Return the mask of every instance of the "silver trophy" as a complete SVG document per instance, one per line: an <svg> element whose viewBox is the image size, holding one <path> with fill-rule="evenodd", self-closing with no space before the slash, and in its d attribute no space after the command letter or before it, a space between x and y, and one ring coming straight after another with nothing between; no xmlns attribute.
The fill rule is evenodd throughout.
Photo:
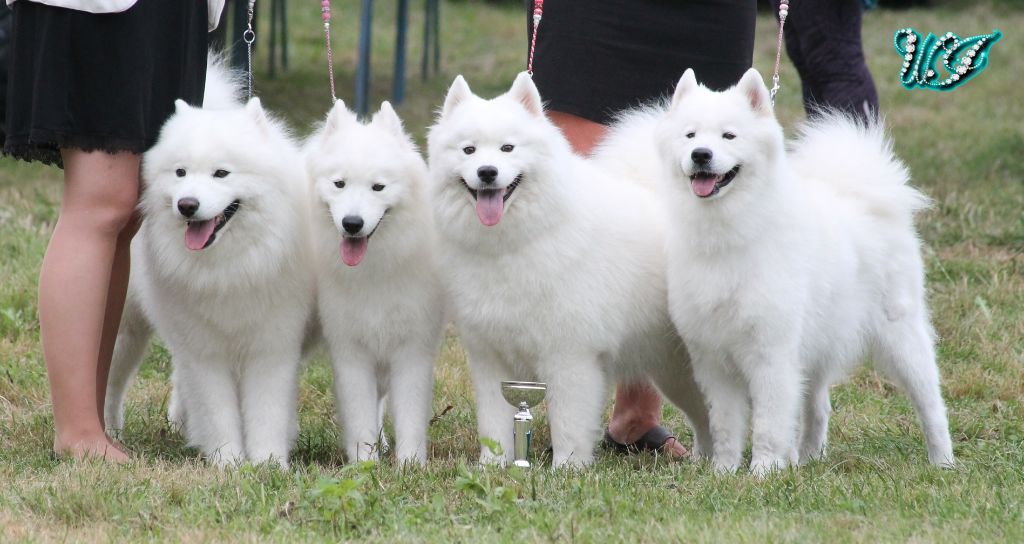
<svg viewBox="0 0 1024 544"><path fill-rule="evenodd" d="M502 381L501 386L503 396L507 402L519 410L514 417L514 464L519 467L528 468L532 465L529 460L532 434L533 417L530 410L544 400L546 387L546 383L522 381Z"/></svg>

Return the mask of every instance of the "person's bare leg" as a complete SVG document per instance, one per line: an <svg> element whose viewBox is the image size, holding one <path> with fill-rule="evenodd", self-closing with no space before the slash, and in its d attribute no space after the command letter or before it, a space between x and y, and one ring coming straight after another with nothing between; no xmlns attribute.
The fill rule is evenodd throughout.
<svg viewBox="0 0 1024 544"><path fill-rule="evenodd" d="M113 278L119 239L134 212L139 190L139 155L125 153L114 154L65 149L62 153L65 169L65 183L60 214L44 258L39 280L39 314L43 351L49 376L55 428L54 452L78 457L100 456L113 461L127 461L127 455L113 445L105 433L102 420L103 399L98 393L105 390L105 377L109 369L110 349L101 365L104 330L116 332L120 312L113 312L108 303L118 307L123 305L124 293ZM123 255L118 275L127 267ZM115 316L112 326L104 323Z"/></svg>
<svg viewBox="0 0 1024 544"><path fill-rule="evenodd" d="M101 424L105 430L104 409L109 373L118 330L126 299L130 268L130 250L131 242L138 230L140 224L138 215L134 215L118 235L108 289L100 348L97 364L96 399ZM123 447L117 442L111 439L111 444L123 451Z"/></svg>
<svg viewBox="0 0 1024 544"><path fill-rule="evenodd" d="M649 385L641 384L629 386L619 385L616 391L616 396L608 426L609 433L614 440L622 444L631 444L661 422L661 397L657 390ZM585 156L591 154L596 146L608 131L606 126L571 114L555 111L547 111L548 118L562 131L576 153ZM663 452L675 457L681 457L688 454L687 448L674 439L668 439L663 448Z"/></svg>
<svg viewBox="0 0 1024 544"><path fill-rule="evenodd" d="M556 111L547 111L547 116L562 132L576 153L583 156L587 156L591 154L596 146L608 131L606 126L575 115Z"/></svg>

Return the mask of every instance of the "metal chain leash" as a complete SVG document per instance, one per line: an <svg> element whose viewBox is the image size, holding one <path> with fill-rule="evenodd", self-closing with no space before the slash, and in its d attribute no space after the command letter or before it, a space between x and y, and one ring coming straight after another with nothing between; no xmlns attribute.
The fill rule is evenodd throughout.
<svg viewBox="0 0 1024 544"><path fill-rule="evenodd" d="M337 100L333 60L333 56L330 33L330 23L331 15L330 0L322 0L321 3L322 18L324 27L325 41L327 56L328 72L332 105Z"/></svg>
<svg viewBox="0 0 1024 544"><path fill-rule="evenodd" d="M248 99L253 98L253 74L252 51L253 44L255 40L255 33L253 27L254 8L255 0L249 0L247 14L247 27L242 36L247 48L247 87Z"/></svg>
<svg viewBox="0 0 1024 544"><path fill-rule="evenodd" d="M774 107L775 96L780 88L779 78L779 73L783 43L783 32L785 23L788 15L789 5L789 0L780 0L779 9L779 27L777 41L777 50L772 81L772 87L770 90L770 101Z"/></svg>

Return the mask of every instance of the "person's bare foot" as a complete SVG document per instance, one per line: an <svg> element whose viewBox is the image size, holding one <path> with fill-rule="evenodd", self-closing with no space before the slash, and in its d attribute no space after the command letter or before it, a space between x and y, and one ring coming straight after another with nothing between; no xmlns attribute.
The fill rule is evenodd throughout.
<svg viewBox="0 0 1024 544"><path fill-rule="evenodd" d="M107 439L110 445L127 456L131 458L131 452L119 441L113 438L108 435Z"/></svg>
<svg viewBox="0 0 1024 544"><path fill-rule="evenodd" d="M615 402L607 428L609 437L616 443L634 450L649 450L654 449L673 458L687 457L690 452L667 431L659 428L661 412L661 398L657 390L648 384L621 385L617 388Z"/></svg>
<svg viewBox="0 0 1024 544"><path fill-rule="evenodd" d="M673 437L666 441L665 445L663 446L662 451L673 458L680 458L690 456L690 451Z"/></svg>
<svg viewBox="0 0 1024 544"><path fill-rule="evenodd" d="M100 458L106 461L117 464L128 462L130 458L127 452L104 433L101 433L97 436L92 435L70 439L55 438L53 448L54 453L59 457L65 457L76 459Z"/></svg>

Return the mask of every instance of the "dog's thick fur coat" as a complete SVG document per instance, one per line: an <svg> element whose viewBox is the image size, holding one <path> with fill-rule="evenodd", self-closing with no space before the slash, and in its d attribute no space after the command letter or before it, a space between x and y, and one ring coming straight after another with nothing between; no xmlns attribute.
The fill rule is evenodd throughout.
<svg viewBox="0 0 1024 544"><path fill-rule="evenodd" d="M432 414L433 366L445 325L443 292L436 268L435 239L427 191L427 168L390 104L385 102L370 123L363 124L338 100L323 125L305 145L306 162L312 179L314 230L319 315L335 374L336 403L344 437L344 447L349 461L378 458L383 440L380 404L387 395L395 433L394 453L399 461L425 464L427 453L427 427Z"/></svg>
<svg viewBox="0 0 1024 544"><path fill-rule="evenodd" d="M480 449L483 462L505 462L512 458L512 408L501 398L501 380L539 380L547 383L547 405L555 466L590 464L609 387L613 382L649 379L686 412L694 426L698 453L709 444L705 406L692 376L687 354L672 326L667 310L664 249L665 215L653 192L625 179L613 179L572 151L560 131L545 118L540 98L530 76L521 73L507 93L490 101L475 96L460 75L451 86L438 121L428 135L435 216L439 228L441 267L461 341L468 354L476 396L479 435L500 442L505 455L497 458L487 446Z"/></svg>
<svg viewBox="0 0 1024 544"><path fill-rule="evenodd" d="M313 308L314 284L311 266L307 179L299 150L280 124L267 116L256 97L243 106L232 99L231 84L216 64L208 74L208 101L202 110L178 101L176 113L164 125L158 142L143 158L142 228L132 244L132 270L129 293L111 367L105 413L107 428L123 428L123 401L154 329L171 353L173 369L170 420L180 426L189 444L198 447L214 464L273 461L286 466L290 447L297 435L297 384L302 346Z"/></svg>
<svg viewBox="0 0 1024 544"><path fill-rule="evenodd" d="M715 466L726 472L739 467L749 424L752 419L752 471L759 474L824 455L830 407L829 388L866 356L908 393L922 424L930 462L950 466L954 461L924 291L924 269L913 217L928 201L908 184L908 174L878 125L864 126L835 114L810 121L788 154L761 75L751 69L733 89L718 94L698 85L691 70L681 78L670 105L636 112L624 118L601 151L610 166L656 179L670 211L668 278L671 314L691 353L696 376L709 401Z"/></svg>

